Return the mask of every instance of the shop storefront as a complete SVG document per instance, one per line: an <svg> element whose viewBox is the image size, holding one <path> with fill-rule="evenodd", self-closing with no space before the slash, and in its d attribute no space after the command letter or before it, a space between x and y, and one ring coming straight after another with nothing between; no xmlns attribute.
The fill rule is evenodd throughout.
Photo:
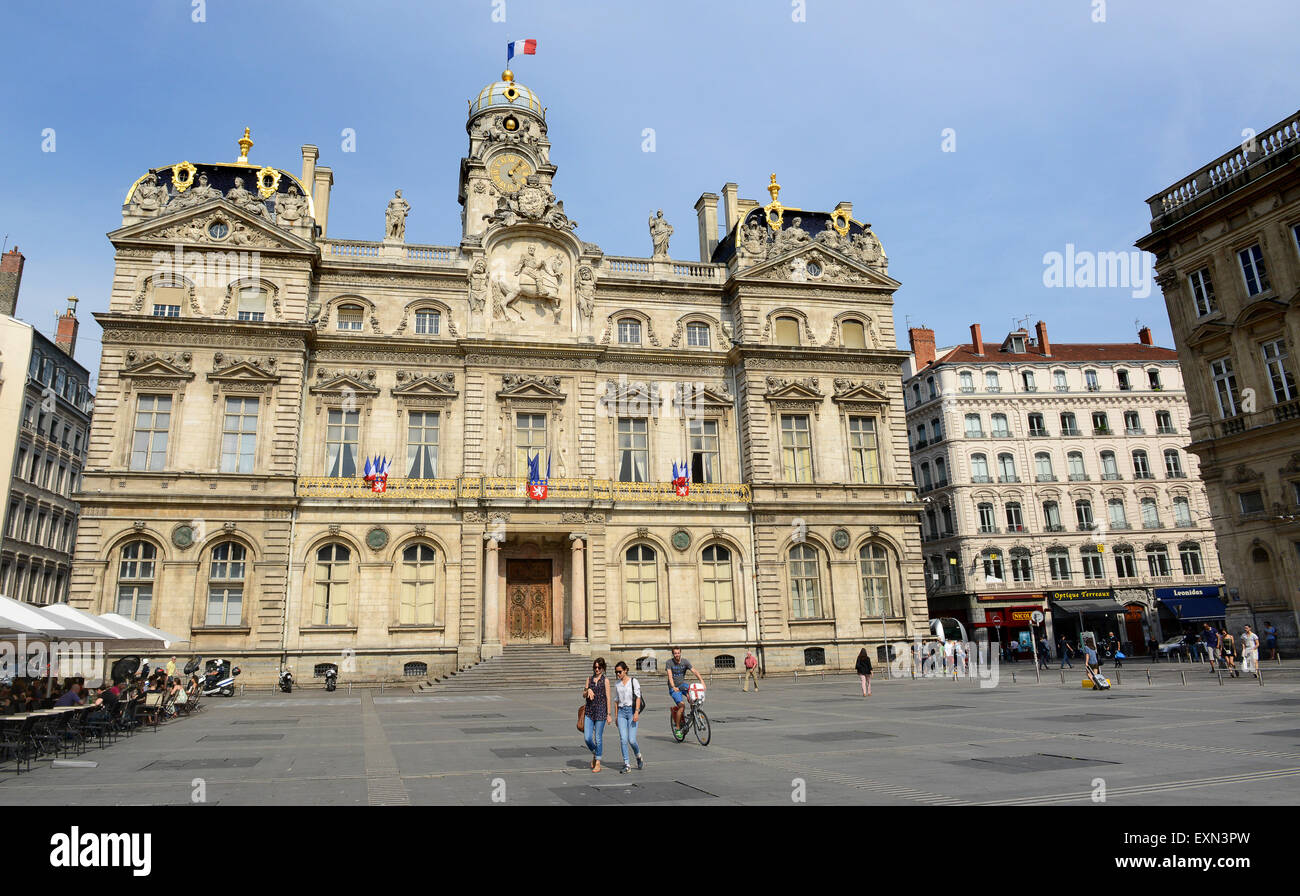
<svg viewBox="0 0 1300 896"><path fill-rule="evenodd" d="M1124 620L1126 608L1116 601L1113 588L1081 589L1051 592L1049 596L1054 627L1058 637L1065 637L1076 647L1082 634L1091 634L1097 644L1111 633L1127 632Z"/></svg>
<svg viewBox="0 0 1300 896"><path fill-rule="evenodd" d="M1154 595L1158 603L1161 626L1168 638L1192 630L1200 630L1203 624L1207 623L1220 629L1225 623L1225 605L1222 599L1223 587L1212 585L1162 588L1154 589Z"/></svg>
<svg viewBox="0 0 1300 896"><path fill-rule="evenodd" d="M1054 641L1046 611L1046 595L1041 592L1028 593L1005 593L994 595L979 595L979 602L984 620L975 622L976 627L988 630L991 640L996 640L1001 646L1001 655L1011 661L1032 660L1035 651L1034 638L1044 636L1044 626L1035 628L1032 622L1032 614L1037 611L1044 612L1047 637L1050 643Z"/></svg>

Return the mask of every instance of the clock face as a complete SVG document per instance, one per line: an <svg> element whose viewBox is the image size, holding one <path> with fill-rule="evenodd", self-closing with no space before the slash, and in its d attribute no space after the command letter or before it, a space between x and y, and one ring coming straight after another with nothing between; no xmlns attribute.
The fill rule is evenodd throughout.
<svg viewBox="0 0 1300 896"><path fill-rule="evenodd" d="M519 155L512 153L505 153L493 159L489 166L489 174L494 185L502 192L508 194L513 194L517 192L525 185L527 177L535 173L529 162Z"/></svg>

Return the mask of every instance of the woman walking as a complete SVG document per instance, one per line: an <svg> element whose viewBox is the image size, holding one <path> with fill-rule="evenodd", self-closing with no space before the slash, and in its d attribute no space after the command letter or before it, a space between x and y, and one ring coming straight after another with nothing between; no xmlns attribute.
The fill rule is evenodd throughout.
<svg viewBox="0 0 1300 896"><path fill-rule="evenodd" d="M1235 664L1235 639L1225 627L1221 632L1222 636L1222 650L1224 658L1226 661L1228 670L1233 677L1238 677L1239 673Z"/></svg>
<svg viewBox="0 0 1300 896"><path fill-rule="evenodd" d="M592 766L593 773L599 773L603 747L603 731L606 724L612 720L609 713L610 701L610 685L605 673L607 667L603 657L598 657L593 663L593 674L588 680L583 693L586 701L584 721L584 736L587 747L593 753Z"/></svg>
<svg viewBox="0 0 1300 896"><path fill-rule="evenodd" d="M863 698L871 697L871 677L873 669L868 653L865 647L861 649L856 662L856 672L860 676Z"/></svg>
<svg viewBox="0 0 1300 896"><path fill-rule="evenodd" d="M620 773L624 774L630 772L629 747L636 759L638 770L642 769L644 765L637 741L637 727L639 720L641 693L640 685L629 675L629 668L625 662L619 661L615 667L617 681L614 686L617 709L617 723L623 762L623 766Z"/></svg>

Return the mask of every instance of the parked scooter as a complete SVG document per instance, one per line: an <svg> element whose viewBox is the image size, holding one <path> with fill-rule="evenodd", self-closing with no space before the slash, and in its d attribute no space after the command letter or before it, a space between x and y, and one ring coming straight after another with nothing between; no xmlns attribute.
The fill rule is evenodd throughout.
<svg viewBox="0 0 1300 896"><path fill-rule="evenodd" d="M201 685L203 696L218 695L231 698L234 694L234 679L241 673L239 667L231 667L229 660L207 660L206 673Z"/></svg>
<svg viewBox="0 0 1300 896"><path fill-rule="evenodd" d="M325 687L326 691L331 692L335 691L337 684L337 670L331 666L330 668L326 670L324 675L325 681Z"/></svg>
<svg viewBox="0 0 1300 896"><path fill-rule="evenodd" d="M291 694L293 685L293 676L290 669L286 668L280 673L279 680L279 686L282 692Z"/></svg>

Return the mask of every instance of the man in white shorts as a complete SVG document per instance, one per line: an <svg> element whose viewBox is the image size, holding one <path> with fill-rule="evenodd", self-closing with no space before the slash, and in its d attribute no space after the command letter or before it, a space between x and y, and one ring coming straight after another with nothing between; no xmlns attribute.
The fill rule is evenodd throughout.
<svg viewBox="0 0 1300 896"><path fill-rule="evenodd" d="M1241 638L1243 665L1243 669L1258 678L1258 662L1260 638L1247 624L1244 628Z"/></svg>

